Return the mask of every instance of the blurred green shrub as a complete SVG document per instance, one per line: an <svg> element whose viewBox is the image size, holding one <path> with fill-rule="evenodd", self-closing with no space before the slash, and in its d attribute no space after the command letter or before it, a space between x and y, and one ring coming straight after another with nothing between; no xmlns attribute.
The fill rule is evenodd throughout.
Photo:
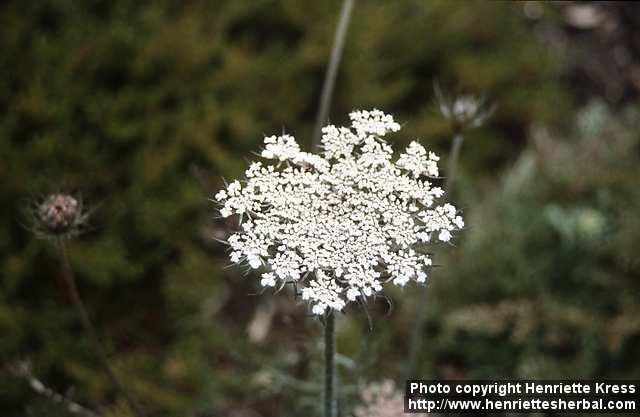
<svg viewBox="0 0 640 417"><path fill-rule="evenodd" d="M440 365L452 363L469 377L574 378L634 378L640 374L640 367L635 359L640 355L640 264L636 258L640 244L640 222L637 215L640 210L640 170L639 110L633 107L614 115L600 102L593 102L577 115L576 127L562 133L540 128L532 131L532 144L505 174L497 187L484 194L479 207L468 213L469 228L464 241L454 255L456 268L445 268L434 283L434 320L438 317L438 334L431 353L439 358Z"/></svg>

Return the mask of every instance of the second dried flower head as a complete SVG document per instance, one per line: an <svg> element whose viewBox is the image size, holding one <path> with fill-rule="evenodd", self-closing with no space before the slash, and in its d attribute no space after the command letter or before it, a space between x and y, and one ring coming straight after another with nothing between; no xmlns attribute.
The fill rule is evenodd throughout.
<svg viewBox="0 0 640 417"><path fill-rule="evenodd" d="M428 180L438 176L438 157L415 141L394 161L392 147L382 139L388 133L400 130L400 125L380 110L351 112L351 127L326 126L323 130L322 152L318 154L303 152L294 138L288 135L266 137L262 156L271 163L254 162L246 172L246 180L233 182L215 195L222 217L240 215L240 229L228 238L232 261L261 271L261 284L265 287L281 287L288 283L296 283L304 300L308 301L314 314L320 315L331 310L342 310L346 304L379 293L386 281L402 287L410 281L425 282L432 259L425 251L433 241L449 242L454 231L464 226L463 219L452 204L437 204L445 192Z"/></svg>
<svg viewBox="0 0 640 417"><path fill-rule="evenodd" d="M82 199L79 195L74 195L66 193L53 193L31 202L30 212L33 223L33 230L38 237L47 238L64 238L73 237L83 232L87 225L87 221L89 217L89 213L84 206Z"/></svg>

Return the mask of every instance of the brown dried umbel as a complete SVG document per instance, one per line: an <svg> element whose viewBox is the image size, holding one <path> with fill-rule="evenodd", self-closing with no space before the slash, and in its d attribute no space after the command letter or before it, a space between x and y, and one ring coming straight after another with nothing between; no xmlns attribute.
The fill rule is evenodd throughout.
<svg viewBox="0 0 640 417"><path fill-rule="evenodd" d="M33 202L31 209L31 216L33 217L34 231L39 237L48 238L73 237L81 233L85 230L89 214L83 205L81 197L63 193L52 193Z"/></svg>

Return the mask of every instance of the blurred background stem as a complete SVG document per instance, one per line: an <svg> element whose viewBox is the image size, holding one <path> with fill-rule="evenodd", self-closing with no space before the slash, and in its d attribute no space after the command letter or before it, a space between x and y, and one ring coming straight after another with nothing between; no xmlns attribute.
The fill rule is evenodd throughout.
<svg viewBox="0 0 640 417"><path fill-rule="evenodd" d="M316 147L320 144L321 132L322 128L327 121L337 73L341 59L348 28L350 17L355 0L344 0L338 24L336 30L330 60L327 69L323 85L312 141L311 152L314 152Z"/></svg>
<svg viewBox="0 0 640 417"><path fill-rule="evenodd" d="M27 362L22 362L11 368L10 372L16 376L25 379L28 383L30 388L36 393L53 403L64 407L70 414L83 416L86 417L101 417L97 413L72 400L64 395L47 386L32 373L31 368L31 364Z"/></svg>
<svg viewBox="0 0 640 417"><path fill-rule="evenodd" d="M449 156L448 167L448 173L445 185L445 192L451 197L453 183L455 179L457 171L457 166L460 152L463 141L463 136L461 132L455 132Z"/></svg>
<svg viewBox="0 0 640 417"><path fill-rule="evenodd" d="M112 383L116 388L124 397L134 413L138 417L143 417L145 416L140 405L129 393L125 388L116 375L109 362L106 352L89 317L88 313L77 288L73 271L70 262L67 248L63 238L58 238L56 242L62 265L62 275L73 303L79 314L82 325L94 346L95 350L104 369Z"/></svg>
<svg viewBox="0 0 640 417"><path fill-rule="evenodd" d="M409 351L405 374L406 379L421 377L415 374L419 371L417 364L423 344L423 332L426 319L427 301L426 303L427 293L427 286L418 289L418 297L415 315L415 320L410 337ZM448 167L448 173L445 185L445 192L450 195L456 175L458 159L460 154L461 147L464 141L462 132L456 131L454 136L449 155Z"/></svg>
<svg viewBox="0 0 640 417"><path fill-rule="evenodd" d="M335 363L336 344L335 327L335 316L332 310L326 317L324 329L325 368L324 391L324 417L337 417L336 387L337 379Z"/></svg>

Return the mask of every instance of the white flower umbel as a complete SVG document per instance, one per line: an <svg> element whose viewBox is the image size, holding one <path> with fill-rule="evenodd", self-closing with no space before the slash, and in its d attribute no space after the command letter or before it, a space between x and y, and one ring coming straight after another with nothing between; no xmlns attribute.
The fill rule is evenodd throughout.
<svg viewBox="0 0 640 417"><path fill-rule="evenodd" d="M434 241L449 242L455 230L462 228L464 224L455 207L447 203L435 205L444 193L441 188L433 186L428 178L438 177L437 156L414 141L394 163L392 149L382 138L390 132L397 132L401 127L389 116L378 110L351 112L351 128L330 125L323 128L322 151L319 155L303 152L293 137L289 135L267 137L261 156L272 163L254 162L246 172L246 180L232 182L214 197L221 205L220 212L223 217L240 215L242 229L229 237L231 261L262 270L261 285L265 287L281 287L287 283L296 283L301 289L302 298L310 303L312 312L319 315L331 310L342 310L348 302L374 295L382 290L382 284L388 282L402 287L410 281L425 282L432 259L425 252L428 244Z"/></svg>

